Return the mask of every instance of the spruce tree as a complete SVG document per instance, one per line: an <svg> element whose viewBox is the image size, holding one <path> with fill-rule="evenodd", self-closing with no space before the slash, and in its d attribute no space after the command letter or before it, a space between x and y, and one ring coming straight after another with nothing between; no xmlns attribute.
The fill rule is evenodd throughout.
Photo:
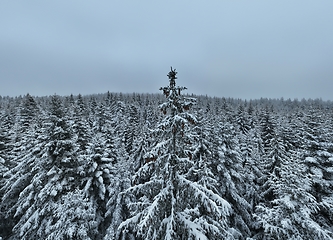
<svg viewBox="0 0 333 240"><path fill-rule="evenodd" d="M132 233L137 239L225 239L229 236L227 232L228 228L227 219L229 212L230 206L226 201L213 191L207 188L199 182L194 182L186 176L190 168L194 166L194 161L188 145L192 145L194 140L190 125L196 123L196 118L187 111L196 101L192 98L185 98L181 94L185 87L176 86L177 72L172 69L168 74L170 85L161 89L167 101L160 105L160 109L166 116L159 124L155 132L158 136L156 144L146 156L146 164L139 169L134 179L134 185L126 191L126 194L133 194L138 200L130 205L131 216L119 226L119 237L123 236L128 232Z"/></svg>
<svg viewBox="0 0 333 240"><path fill-rule="evenodd" d="M98 237L101 238L104 234L107 226L110 220L106 215L107 209L106 205L109 200L112 190L111 184L114 180L115 168L112 163L114 163L117 157L114 153L109 151L110 146L109 142L102 134L98 134L93 137L90 144L88 145L87 154L82 156L80 165L81 187L85 198L89 199L92 208L94 209L95 219L99 231Z"/></svg>
<svg viewBox="0 0 333 240"><path fill-rule="evenodd" d="M213 160L214 170L213 172L220 184L219 189L220 195L224 197L231 205L230 224L230 230L236 239L244 239L251 235L252 215L252 206L248 201L249 195L253 196L253 190L245 180L246 179L245 170L243 166L244 161L240 150L235 128L228 122L217 123L216 136L216 141L218 141L216 152L216 156ZM251 191L247 192L251 189Z"/></svg>
<svg viewBox="0 0 333 240"><path fill-rule="evenodd" d="M51 206L52 210L53 217L52 221L42 222L45 226L41 229L43 229L46 240L52 240L56 239L63 240L82 240L101 239L96 237L98 234L98 223L96 220L96 209L92 202L88 198L84 197L84 193L80 190L76 189L77 190L68 192L61 196L59 200Z"/></svg>
<svg viewBox="0 0 333 240"><path fill-rule="evenodd" d="M91 137L91 129L89 126L87 118L87 111L86 106L84 102L83 98L79 93L74 109L74 123L73 128L75 132L78 145L80 146L80 151L84 154L85 154L87 149L89 140Z"/></svg>
<svg viewBox="0 0 333 240"><path fill-rule="evenodd" d="M12 235L12 239L36 239L38 238L47 239L50 233L49 228L56 232L61 230L57 229L65 219L56 213L62 211L61 207L64 202L63 196L74 191L80 187L80 177L79 172L80 163L76 153L79 147L75 143L73 139L73 132L65 119L61 99L56 95L52 97L50 105L50 121L45 123L46 127L45 132L46 138L41 138L42 141L36 144L33 149L26 152L24 157L20 160L18 165L9 171L10 177L1 191L5 192L1 206L6 212L5 219L13 226ZM87 229L91 234L97 229ZM77 219L77 224L81 223L84 219ZM96 220L89 218L84 220L88 222ZM70 221L75 225L75 219L72 220L66 219ZM75 205L65 203L74 208ZM73 237L68 239L81 239ZM89 211L84 206L83 209Z"/></svg>
<svg viewBox="0 0 333 240"><path fill-rule="evenodd" d="M261 128L261 136L263 143L264 150L266 154L269 153L270 149L270 145L271 141L274 137L275 129L276 125L274 120L272 110L271 112L269 108L267 105L263 111L262 110L260 122Z"/></svg>
<svg viewBox="0 0 333 240"><path fill-rule="evenodd" d="M288 156L287 154L282 160L279 165L272 166L271 171L265 185L270 197L266 201L262 201L257 207L255 213L257 228L256 234L254 236L255 239L300 239L321 239L329 240L333 239L333 234L327 228L327 226L323 225L318 218L319 211L320 209L315 197L309 193L312 183L312 179L305 173L305 167L296 155Z"/></svg>
<svg viewBox="0 0 333 240"><path fill-rule="evenodd" d="M311 108L309 112L305 116L304 128L303 149L302 153L304 163L307 167L307 172L310 176L313 182L310 193L315 196L320 208L318 215L318 221L324 226L332 231L333 221L333 155L333 150L332 143L326 140L327 133L325 128L324 117L323 113L316 109Z"/></svg>

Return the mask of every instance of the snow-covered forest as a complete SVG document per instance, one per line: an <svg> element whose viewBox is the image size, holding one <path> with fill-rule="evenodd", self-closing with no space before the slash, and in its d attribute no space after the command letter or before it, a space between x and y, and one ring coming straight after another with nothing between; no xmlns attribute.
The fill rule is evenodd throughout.
<svg viewBox="0 0 333 240"><path fill-rule="evenodd" d="M185 87L179 87L175 70L170 70L160 94L138 94L110 93L93 95L34 97L30 95L15 97L0 97L0 239L77 239L263 239L333 239L333 102L319 100L261 99L248 101L242 100L188 95Z"/></svg>

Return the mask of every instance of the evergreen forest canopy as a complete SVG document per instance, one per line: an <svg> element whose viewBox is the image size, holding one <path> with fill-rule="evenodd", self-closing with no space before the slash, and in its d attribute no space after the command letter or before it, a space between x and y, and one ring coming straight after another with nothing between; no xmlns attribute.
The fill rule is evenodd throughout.
<svg viewBox="0 0 333 240"><path fill-rule="evenodd" d="M333 103L320 100L281 100L264 99L247 101L236 99L215 98L204 96L190 96L183 93L186 88L177 85L177 72L171 68L168 85L160 89L163 94L134 94L110 93L86 96L66 96L34 97L28 94L22 97L0 97L0 239L77 239L263 239L333 239Z"/></svg>

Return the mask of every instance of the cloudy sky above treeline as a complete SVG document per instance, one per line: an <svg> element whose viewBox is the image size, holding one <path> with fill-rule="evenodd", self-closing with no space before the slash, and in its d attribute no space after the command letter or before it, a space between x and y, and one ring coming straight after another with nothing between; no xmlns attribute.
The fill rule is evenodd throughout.
<svg viewBox="0 0 333 240"><path fill-rule="evenodd" d="M0 96L16 96L28 93L35 96L103 93L108 92L123 92L156 93L160 87L168 84L167 74L171 65L178 70L178 84L188 88L187 93L223 97L229 97L246 99L271 98L321 98L325 100L333 100L333 1L288 0L272 1L259 0L253 1L201 1L197 0L167 1L113 1L71 0L45 1L37 0L27 1L0 1Z"/></svg>

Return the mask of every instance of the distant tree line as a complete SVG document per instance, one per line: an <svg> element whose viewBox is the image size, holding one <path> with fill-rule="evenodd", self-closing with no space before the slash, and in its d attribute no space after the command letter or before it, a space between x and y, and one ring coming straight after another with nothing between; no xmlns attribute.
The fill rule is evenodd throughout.
<svg viewBox="0 0 333 240"><path fill-rule="evenodd" d="M168 75L169 85L161 88L162 94L136 94L110 93L93 95L33 97L29 94L17 97L0 97L0 239L76 239L281 239L333 239L333 102L320 100L262 99L246 101L238 99L188 95L184 94L185 88L177 85L177 72L172 68Z"/></svg>

